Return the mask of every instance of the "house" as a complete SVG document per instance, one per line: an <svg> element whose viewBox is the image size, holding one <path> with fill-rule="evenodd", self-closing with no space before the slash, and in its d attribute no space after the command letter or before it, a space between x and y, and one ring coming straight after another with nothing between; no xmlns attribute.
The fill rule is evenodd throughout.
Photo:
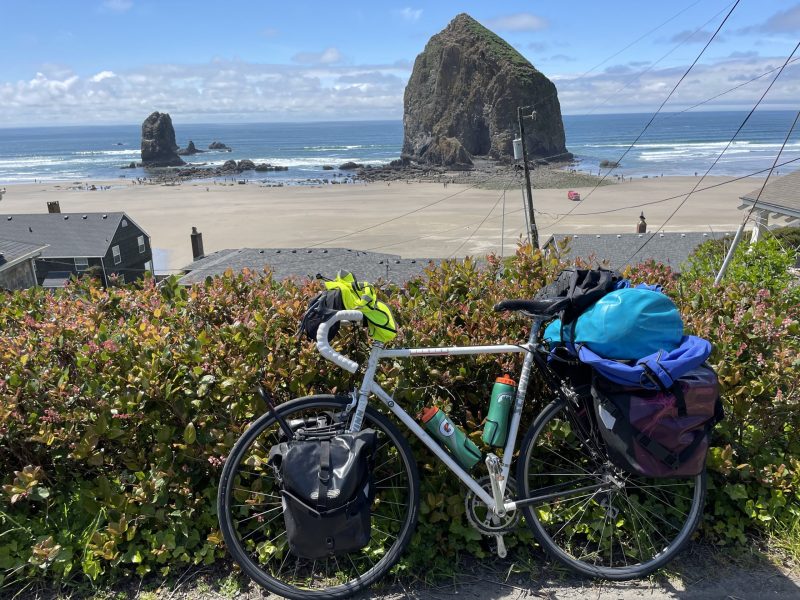
<svg viewBox="0 0 800 600"><path fill-rule="evenodd" d="M37 285L36 273L34 261L47 248L44 244L20 242L6 239L0 239L0 289L12 290L29 288Z"/></svg>
<svg viewBox="0 0 800 600"><path fill-rule="evenodd" d="M74 274L79 274L91 269L99 273L105 283L111 275L128 282L144 277L144 272L153 270L151 241L148 234L123 212L109 213L58 213L36 214L0 214L0 239L10 239L44 248L35 260L37 284L52 287L62 286Z"/></svg>
<svg viewBox="0 0 800 600"><path fill-rule="evenodd" d="M784 218L784 226L800 220L800 170L796 170L773 181L765 186L761 186L740 198L742 204L737 208L749 211L756 207L753 213L755 217L755 226L753 230L751 242L757 241L764 229L768 226L770 214L775 218Z"/></svg>
<svg viewBox="0 0 800 600"><path fill-rule="evenodd" d="M187 272L178 282L184 286L203 282L206 278L221 275L229 269L237 273L245 269L259 273L270 267L275 278L280 280L292 277L313 277L318 273L330 278L334 278L338 271L350 271L360 280L373 281L382 280L400 284L423 273L432 259L404 259L397 255L369 252L340 248L245 248L221 250L198 258L183 269Z"/></svg>
<svg viewBox="0 0 800 600"><path fill-rule="evenodd" d="M595 266L600 265L619 270L630 265L635 265L650 260L665 264L678 272L697 246L710 239L733 238L732 232L658 232L654 237L649 233L595 234L553 234L545 242L543 246L544 251L552 252L566 261L571 262L580 257ZM566 248L561 249L564 240L568 240ZM640 249L646 241L644 248Z"/></svg>

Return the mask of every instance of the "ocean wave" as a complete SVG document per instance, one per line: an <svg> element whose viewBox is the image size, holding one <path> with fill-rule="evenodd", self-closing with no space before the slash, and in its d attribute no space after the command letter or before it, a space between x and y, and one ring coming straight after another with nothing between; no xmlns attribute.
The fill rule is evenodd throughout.
<svg viewBox="0 0 800 600"><path fill-rule="evenodd" d="M331 151L346 150L361 149L370 147L372 146L356 145L342 145L338 146L304 146L302 150L308 150L316 152L321 151Z"/></svg>
<svg viewBox="0 0 800 600"><path fill-rule="evenodd" d="M706 150L721 149L728 145L728 141L718 141L716 142L652 142L639 143L633 147L633 150L640 150L666 148L675 150L684 149ZM755 142L744 140L740 141L735 141L731 144L731 148L753 150L776 151L781 148L781 143L773 142ZM593 148L628 148L631 144L624 144L614 143L612 144L586 144L580 147ZM786 148L796 148L800 149L800 142L787 143Z"/></svg>
<svg viewBox="0 0 800 600"><path fill-rule="evenodd" d="M297 158L293 157L289 158L264 157L251 159L255 164L266 163L275 166L294 168L301 168L306 167L312 170L321 170L323 165L329 165L337 167L344 162L355 162L361 164L367 164L375 166L384 165L390 162L388 159L380 159L349 157L345 158L341 157L328 157L304 158ZM208 166L219 166L223 165L225 161L207 161Z"/></svg>
<svg viewBox="0 0 800 600"><path fill-rule="evenodd" d="M141 151L138 149L124 149L120 150L107 150L85 151L80 151L72 152L71 155L78 156L116 156L131 155L140 156Z"/></svg>

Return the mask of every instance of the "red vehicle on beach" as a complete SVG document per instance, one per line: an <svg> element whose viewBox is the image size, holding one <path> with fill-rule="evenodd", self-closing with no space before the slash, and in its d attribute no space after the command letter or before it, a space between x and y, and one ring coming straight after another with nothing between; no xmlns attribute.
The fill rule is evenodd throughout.
<svg viewBox="0 0 800 600"><path fill-rule="evenodd" d="M580 201L580 194L574 190L570 190L567 194L567 198L570 200L575 201Z"/></svg>

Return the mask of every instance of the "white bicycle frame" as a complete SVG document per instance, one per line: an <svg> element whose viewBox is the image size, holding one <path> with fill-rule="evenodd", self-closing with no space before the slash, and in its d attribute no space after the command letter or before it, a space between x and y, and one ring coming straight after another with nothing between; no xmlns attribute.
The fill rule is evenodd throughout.
<svg viewBox="0 0 800 600"><path fill-rule="evenodd" d="M370 353L363 381L358 391L357 402L349 431L355 432L361 429L370 394L375 394L406 426L419 439L473 492L494 512L498 512L496 500L446 452L374 379L379 361L385 358L407 358L433 356L477 355L507 353L526 353L519 379L515 403L506 444L503 454L500 484L500 497L504 498L526 393L541 320L535 320L526 345L507 344L483 346L466 346L384 349L383 343L374 343ZM328 331L333 324L342 321L360 322L363 318L363 313L353 310L339 311L330 319L319 326L317 334L317 348L323 357L353 374L359 369L359 364L334 350L328 342ZM517 510L517 501L503 502L503 512Z"/></svg>

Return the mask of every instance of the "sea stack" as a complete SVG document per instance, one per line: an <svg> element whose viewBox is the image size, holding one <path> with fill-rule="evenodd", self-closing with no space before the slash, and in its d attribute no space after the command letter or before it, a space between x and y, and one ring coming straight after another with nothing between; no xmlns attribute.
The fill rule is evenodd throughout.
<svg viewBox="0 0 800 600"><path fill-rule="evenodd" d="M175 133L169 113L165 113L153 112L142 124L141 154L143 167L157 167L180 166L186 163L176 154L179 148L176 142Z"/></svg>
<svg viewBox="0 0 800 600"><path fill-rule="evenodd" d="M504 161L513 159L513 140L518 133L517 107L535 106L536 120L526 119L525 125L527 150L530 158L552 158L566 161L572 157L566 150L563 123L555 85L507 42L463 12L455 17L444 30L432 37L416 60L404 95L404 130L403 159L428 164L467 168L472 164L471 156L482 156Z"/></svg>

